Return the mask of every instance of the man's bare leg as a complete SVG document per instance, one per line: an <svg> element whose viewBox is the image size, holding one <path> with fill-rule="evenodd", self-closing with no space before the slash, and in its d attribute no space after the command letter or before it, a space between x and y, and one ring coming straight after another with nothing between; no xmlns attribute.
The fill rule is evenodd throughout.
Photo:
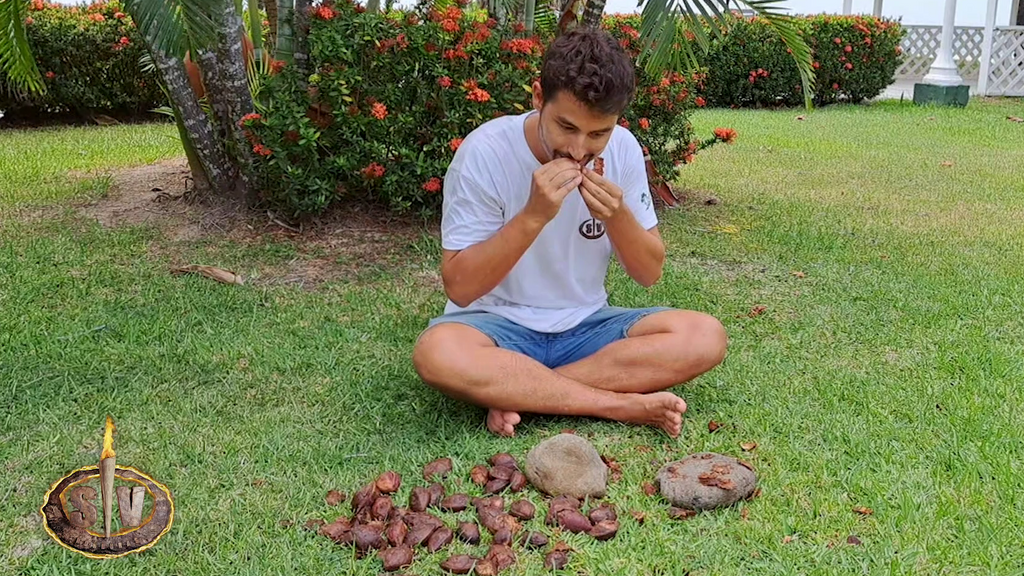
<svg viewBox="0 0 1024 576"><path fill-rule="evenodd" d="M488 427L496 433L512 435L520 412L573 416L588 416L659 427L673 437L678 436L686 404L682 399L668 392L646 394L623 393L591 387L559 374L525 355L498 348L482 333L465 325L450 323L433 327L422 335L414 350L413 361L419 375L426 383L455 398L492 409L488 417Z"/></svg>

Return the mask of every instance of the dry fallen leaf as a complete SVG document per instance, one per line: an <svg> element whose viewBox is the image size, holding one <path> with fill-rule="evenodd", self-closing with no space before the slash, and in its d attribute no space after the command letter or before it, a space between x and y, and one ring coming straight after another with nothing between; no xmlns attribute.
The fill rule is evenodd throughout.
<svg viewBox="0 0 1024 576"><path fill-rule="evenodd" d="M747 521L749 516L749 509L747 508L743 508L741 512L741 518L743 521Z"/></svg>
<svg viewBox="0 0 1024 576"><path fill-rule="evenodd" d="M196 273L220 282L228 284L236 284L241 285L245 282L242 277L233 272L212 266L191 264L170 269L173 274L177 274Z"/></svg>
<svg viewBox="0 0 1024 576"><path fill-rule="evenodd" d="M805 273L801 271L792 271L791 273L794 277L798 278L802 278L806 277L806 273Z"/></svg>
<svg viewBox="0 0 1024 576"><path fill-rule="evenodd" d="M753 318L759 316L764 313L767 309L767 307L763 305L754 306L748 314L749 317Z"/></svg>
<svg viewBox="0 0 1024 576"><path fill-rule="evenodd" d="M646 445L643 445L636 447L636 451L642 453L649 453L654 449L651 447Z"/></svg>
<svg viewBox="0 0 1024 576"><path fill-rule="evenodd" d="M346 495L336 490L330 490L326 497L326 503L331 506L336 506L346 499Z"/></svg>
<svg viewBox="0 0 1024 576"><path fill-rule="evenodd" d="M752 451L758 447L756 446L758 446L756 442L745 442L740 444L741 448L745 451Z"/></svg>
<svg viewBox="0 0 1024 576"><path fill-rule="evenodd" d="M645 482L643 485L643 489L644 493L648 496L652 496L657 493L657 489L653 484L649 482Z"/></svg>
<svg viewBox="0 0 1024 576"><path fill-rule="evenodd" d="M645 520L645 515L642 511L631 511L631 515L638 524L643 525Z"/></svg>
<svg viewBox="0 0 1024 576"><path fill-rule="evenodd" d="M805 120L805 116L803 115L798 115L797 117L796 115L796 120L800 121Z"/></svg>
<svg viewBox="0 0 1024 576"><path fill-rule="evenodd" d="M951 161L947 161L940 162L940 166L945 167L951 167L955 164Z"/></svg>
<svg viewBox="0 0 1024 576"><path fill-rule="evenodd" d="M312 531L316 531L317 530L326 523L324 519L308 519L304 524L304 529Z"/></svg>
<svg viewBox="0 0 1024 576"><path fill-rule="evenodd" d="M670 507L669 512L669 517L676 520L684 520L692 517L697 515L698 513L696 510L683 508L674 507Z"/></svg>
<svg viewBox="0 0 1024 576"><path fill-rule="evenodd" d="M854 535L850 535L847 540L847 544L858 546L862 544L861 540L855 536Z"/></svg>
<svg viewBox="0 0 1024 576"><path fill-rule="evenodd" d="M713 420L708 422L708 426L709 432L713 433L724 425Z"/></svg>
<svg viewBox="0 0 1024 576"><path fill-rule="evenodd" d="M283 527L284 528L288 528L294 525L294 521L286 519L283 519L279 521L279 526Z"/></svg>
<svg viewBox="0 0 1024 576"><path fill-rule="evenodd" d="M757 498L761 495L761 490L760 488L756 488L745 500L749 501L753 500Z"/></svg>
<svg viewBox="0 0 1024 576"><path fill-rule="evenodd" d="M853 511L859 514L864 515L872 515L873 511L871 508L860 506L853 508Z"/></svg>
<svg viewBox="0 0 1024 576"><path fill-rule="evenodd" d="M783 538L782 542L783 544L787 544L791 542L796 539L792 536L788 535Z"/></svg>
<svg viewBox="0 0 1024 576"><path fill-rule="evenodd" d="M1012 122L1019 123L1024 123L1024 118L1013 116L1009 116L1006 118Z"/></svg>

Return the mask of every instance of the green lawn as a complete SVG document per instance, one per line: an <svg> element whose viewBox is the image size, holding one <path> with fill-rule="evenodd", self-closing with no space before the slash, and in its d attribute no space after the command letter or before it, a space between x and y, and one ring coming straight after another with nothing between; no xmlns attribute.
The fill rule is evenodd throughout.
<svg viewBox="0 0 1024 576"><path fill-rule="evenodd" d="M82 219L0 221L0 466L0 565L22 574L379 574L382 566L300 529L304 521L349 512L323 503L329 488L351 492L387 468L406 479L397 499L404 504L426 461L451 455L456 468L447 488L479 493L466 479L470 468L498 450L521 456L537 441L571 427L622 464L624 475L608 492L624 518L617 538L603 544L575 534L563 537L576 551L564 574L794 575L799 574L1019 574L1024 572L1024 299L1024 126L1004 120L1024 107L1019 101L973 102L967 110L922 109L896 103L801 112L701 111L692 119L701 133L723 125L740 131L737 144L712 148L685 169L681 182L697 199L713 193L722 203L661 213L670 256L662 282L648 290L631 284L618 268L609 282L614 304L664 304L706 311L722 319L731 337L729 357L718 369L677 390L689 403L682 436L675 442L652 430L578 419L528 418L512 440L486 434L480 411L446 399L419 383L409 361L411 345L427 319L441 310L444 295L420 273L437 266L437 240L428 235L409 246L410 260L373 277L329 282L312 290L266 283L226 286L197 277L172 277L167 268L190 258L248 273L297 258L322 258L295 245L272 241L175 243L173 262L161 233L147 228L105 230ZM75 468L96 463L107 413L116 419L118 461L149 473L173 490L178 511L172 531L152 550L115 561L92 561L62 549L43 532L37 511L49 484ZM668 520L665 504L640 490L662 461L705 449L743 457L756 466L763 494L751 502L679 522ZM61 142L86 151L87 167L161 157L171 131L133 128L140 156L109 158L105 148L127 128L0 136L0 150ZM39 154L1 152L6 167L0 189L7 205L58 198L60 171L78 164L41 167ZM409 573L435 576L448 553L485 551L458 543L432 557L421 551ZM540 553L521 553L512 574L542 574ZM648 520L641 527L625 511L645 511ZM745 315L758 304L767 310L755 319ZM860 505L875 511L867 517L851 511ZM728 425L711 435L708 420Z"/></svg>

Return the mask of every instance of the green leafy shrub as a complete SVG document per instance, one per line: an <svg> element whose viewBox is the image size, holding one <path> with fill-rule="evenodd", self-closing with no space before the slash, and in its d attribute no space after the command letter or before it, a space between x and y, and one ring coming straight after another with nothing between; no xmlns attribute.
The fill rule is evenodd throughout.
<svg viewBox="0 0 1024 576"><path fill-rule="evenodd" d="M812 50L816 79L815 104L826 104L842 100L856 102L876 96L895 80L895 72L903 58L899 45L905 32L898 22L870 17L817 15L796 19L799 29ZM801 81L795 64L787 48L763 19L729 17L724 38L713 42L712 50L702 58L707 73L706 94L708 105L722 107L769 106L797 106L803 103Z"/></svg>
<svg viewBox="0 0 1024 576"><path fill-rule="evenodd" d="M427 8L373 15L348 2L313 6L310 36L311 76L303 80L289 66L269 79L261 97L260 114L243 121L257 154L260 186L268 200L286 208L294 215L319 212L335 200L348 197L372 198L400 211L418 209L428 212L440 207L443 176L462 138L479 125L500 115L524 113L532 106L531 84L538 76L543 51L549 39L526 34L520 26L501 27L483 11L452 6L443 11ZM692 129L686 113L698 98L699 80L671 74L655 78L638 69L638 99L622 120L648 150L659 171L669 178L676 165L692 159L697 150L719 140L713 136L691 146ZM614 34L621 36L624 30L609 24Z"/></svg>
<svg viewBox="0 0 1024 576"><path fill-rule="evenodd" d="M117 1L76 6L64 6L33 0L26 25L28 40L46 86L46 93L40 96L19 94L6 84L4 77L0 74L0 109L13 114L52 113L103 113L116 116L135 116L167 103L156 72L144 72L139 60L147 51L137 29Z"/></svg>

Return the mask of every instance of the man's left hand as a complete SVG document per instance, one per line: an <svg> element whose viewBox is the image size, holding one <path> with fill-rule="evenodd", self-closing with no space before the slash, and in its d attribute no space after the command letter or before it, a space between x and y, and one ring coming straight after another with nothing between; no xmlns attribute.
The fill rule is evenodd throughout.
<svg viewBox="0 0 1024 576"><path fill-rule="evenodd" d="M621 188L589 168L583 168L583 179L579 186L579 190L591 213L594 218L606 221L618 214L623 207L623 193Z"/></svg>

